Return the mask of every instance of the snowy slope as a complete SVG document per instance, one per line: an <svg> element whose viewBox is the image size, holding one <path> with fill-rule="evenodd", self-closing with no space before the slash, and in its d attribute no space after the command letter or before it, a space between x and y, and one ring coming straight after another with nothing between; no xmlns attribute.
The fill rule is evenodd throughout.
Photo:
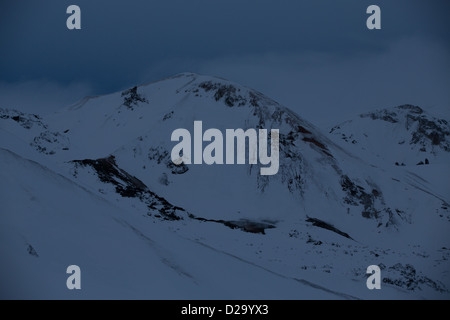
<svg viewBox="0 0 450 320"><path fill-rule="evenodd" d="M201 297L220 298L232 297L239 298L273 298L342 297L337 293L328 292L277 274L216 251L198 242L186 240L163 226L157 225L137 215L122 210L73 182L34 162L22 158L12 152L0 149L0 157L2 165L1 180L2 195L1 236L1 250L3 258L1 266L2 282L1 298L197 298ZM74 262L87 272L82 278L82 291L75 293L65 289L65 268Z"/></svg>
<svg viewBox="0 0 450 320"><path fill-rule="evenodd" d="M349 149L358 154L365 155L368 161L403 166L414 166L420 163L425 164L427 158L430 164L448 164L450 159L450 125L448 121L433 116L417 106L406 105L378 110L364 114L333 127L329 132L335 137L346 144Z"/></svg>
<svg viewBox="0 0 450 320"><path fill-rule="evenodd" d="M18 284L36 262L47 282L58 283L55 264L77 264L67 260L78 260L97 276L85 280L92 290L81 291L88 297L104 297L183 298L413 298L449 297L449 207L448 180L435 178L429 180L400 166L383 166L370 160L374 157L338 141L334 142L298 115L258 92L226 80L188 73L105 96L92 97L44 118L9 110L0 110L0 142L2 165L2 222L5 252L17 263L3 264L3 269L21 265L24 271L14 279ZM192 129L195 120L202 120L204 129L270 128L280 129L280 170L276 176L260 176L259 165L174 165L170 160L170 152L175 143L170 141L171 131L180 128ZM365 288L365 269L372 264L382 265L384 280L382 292L372 292ZM63 283L46 291L49 297L77 297L66 290ZM365 126L350 131L364 136ZM30 296L43 297L42 290L36 289ZM150 283L155 280L155 286L144 286L141 277ZM156 278L144 270L153 269L159 274ZM39 256L26 253L30 245ZM437 158L446 153L434 150ZM118 277L118 282L105 280Z"/></svg>
<svg viewBox="0 0 450 320"><path fill-rule="evenodd" d="M389 173L395 181L400 180L412 187L433 196L442 201L442 207L448 207L450 196L450 125L447 120L435 117L418 106L403 105L394 108L382 109L360 115L352 119L332 127L328 135L337 143L359 157ZM448 214L439 210L433 210L443 218L448 218ZM427 207L428 211L433 211L431 207Z"/></svg>

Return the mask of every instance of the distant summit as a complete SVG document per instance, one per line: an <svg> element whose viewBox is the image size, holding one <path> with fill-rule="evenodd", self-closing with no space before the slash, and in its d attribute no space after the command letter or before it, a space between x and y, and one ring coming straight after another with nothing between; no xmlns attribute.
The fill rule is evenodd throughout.
<svg viewBox="0 0 450 320"><path fill-rule="evenodd" d="M377 110L373 112L362 114L358 117L340 124L332 128L330 132L333 136L348 145L353 152L370 161L383 161L387 164L402 164L407 166L429 163L450 163L450 125L448 120L436 118L419 107L411 105L403 105L398 107Z"/></svg>

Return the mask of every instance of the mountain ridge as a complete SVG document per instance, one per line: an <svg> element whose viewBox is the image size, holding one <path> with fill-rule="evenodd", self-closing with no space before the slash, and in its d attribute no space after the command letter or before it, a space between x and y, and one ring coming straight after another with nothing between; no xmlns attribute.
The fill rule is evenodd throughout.
<svg viewBox="0 0 450 320"><path fill-rule="evenodd" d="M384 283L395 297L395 288L402 288L413 294L422 290L434 294L448 294L449 280L442 271L448 264L444 258L450 255L443 247L448 247L446 233L450 217L446 192L440 195L437 179L424 179L421 172L409 173L387 161L375 161L370 152L356 148L361 145L346 142L339 134L364 136L365 125L337 128L326 134L294 112L259 92L227 80L187 73L106 95L85 99L52 115L41 116L0 109L0 128L8 139L2 140L0 146L50 168L117 207L124 222L130 219L143 226L154 225L183 238L192 239L202 238L204 243L239 257L247 254L251 262L280 273L303 279L309 277L323 286L338 292L337 283L359 279L362 289L351 286L351 296L367 297L364 287L364 269L375 260L384 265L386 274ZM275 177L259 176L259 165L214 166L176 165L171 162L170 151L175 144L169 140L171 132L178 128L192 128L194 120L202 120L209 128L280 129L280 171ZM401 122L390 113L380 112L357 118L363 121L382 121L396 126ZM323 283L325 274L346 275L334 284ZM428 127L429 116L410 119ZM438 166L433 159L429 166L418 166L429 171ZM8 168L20 176L20 167L10 164ZM263 258L258 251L248 250L258 246L267 254ZM295 257L306 262L300 269ZM2 185L3 197L7 194L7 185ZM23 184L34 184L22 176ZM434 237L436 243L426 240L427 236ZM447 143L446 133L439 143ZM14 203L7 202L10 209L16 208ZM11 219L9 210L3 219ZM195 290L188 284L183 290ZM429 141L418 138L417 144ZM177 241L177 248L186 245ZM177 249L175 255L182 255Z"/></svg>

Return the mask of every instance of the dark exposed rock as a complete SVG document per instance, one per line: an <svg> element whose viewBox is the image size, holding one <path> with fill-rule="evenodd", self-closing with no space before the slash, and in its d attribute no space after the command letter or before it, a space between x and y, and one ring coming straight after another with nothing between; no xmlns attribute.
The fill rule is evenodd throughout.
<svg viewBox="0 0 450 320"><path fill-rule="evenodd" d="M179 220L183 218L178 215L179 212L184 212L185 210L169 203L168 201L149 190L145 184L137 178L129 174L125 171L117 166L114 156L109 156L111 157L94 160L88 159L71 161L79 166L88 166L93 168L101 182L115 185L115 191L123 197L137 198L144 202L150 210L150 213L157 212L162 215L165 220Z"/></svg>
<svg viewBox="0 0 450 320"><path fill-rule="evenodd" d="M322 241L313 239L309 234L308 236L308 241L307 239L306 243L311 243L316 246L319 246L323 244L323 242Z"/></svg>
<svg viewBox="0 0 450 320"><path fill-rule="evenodd" d="M29 114L21 112L17 110L9 109L4 109L0 108L0 119L8 120L9 119L16 122L24 128L26 129L30 129L35 125L36 125L44 129L47 129L47 125L43 123L43 122L40 116L33 114Z"/></svg>
<svg viewBox="0 0 450 320"><path fill-rule="evenodd" d="M164 121L168 120L172 118L174 114L174 111L172 111L164 115L163 120Z"/></svg>
<svg viewBox="0 0 450 320"><path fill-rule="evenodd" d="M330 224L318 219L308 217L306 220L306 222L312 223L313 226L319 227L324 229L329 230L338 234L346 238L354 240L353 239L353 238L346 233L341 231Z"/></svg>
<svg viewBox="0 0 450 320"><path fill-rule="evenodd" d="M361 118L365 118L369 117L374 120L381 120L386 121L392 123L397 123L399 120L396 113L388 110L379 110L377 111L360 115Z"/></svg>
<svg viewBox="0 0 450 320"><path fill-rule="evenodd" d="M426 146L426 142L429 141L434 146L438 146L445 150L445 151L450 152L450 145L447 139L450 134L450 130L448 124L445 120L441 119L430 119L425 115L419 115L407 114L407 130L415 126L415 130L413 131L411 140L409 144L418 144L424 147Z"/></svg>
<svg viewBox="0 0 450 320"><path fill-rule="evenodd" d="M298 126L297 128L298 132L305 134L313 134L308 130L306 129L302 126Z"/></svg>
<svg viewBox="0 0 450 320"><path fill-rule="evenodd" d="M297 238L299 237L299 233L298 230L294 229L290 231L288 235L289 235L289 237L293 238Z"/></svg>
<svg viewBox="0 0 450 320"><path fill-rule="evenodd" d="M148 157L149 159L157 162L157 164L164 164L167 168L171 170L171 173L175 175L182 174L186 173L189 169L187 165L183 163L182 163L178 165L174 164L168 151L162 148L163 147L158 147L156 148L150 148L148 153Z"/></svg>
<svg viewBox="0 0 450 320"><path fill-rule="evenodd" d="M156 218L162 218L165 220L183 220L181 213L187 215L188 217L199 221L219 223L233 229L239 229L246 232L265 234L265 229L276 228L272 223L247 220L243 219L236 221L231 221L207 219L199 217L187 212L182 208L173 205L163 198L153 192L141 181L137 178L129 174L124 170L119 168L116 163L114 155L109 157L95 160L88 159L71 161L77 166L90 167L94 169L100 180L104 183L115 185L115 191L123 197L136 198L145 203L149 210L149 215L153 214Z"/></svg>
<svg viewBox="0 0 450 320"><path fill-rule="evenodd" d="M417 106L407 104L405 105L397 106L396 108L400 110L406 110L411 113L417 114L421 114L423 113L423 109Z"/></svg>
<svg viewBox="0 0 450 320"><path fill-rule="evenodd" d="M333 156L328 149L324 144L318 141L314 138L308 137L304 137L302 140L306 142L312 143L311 144L316 146L321 149L321 152L325 154L329 157L333 158Z"/></svg>
<svg viewBox="0 0 450 320"><path fill-rule="evenodd" d="M35 257L39 257L38 253L36 251L32 245L28 244L27 247L27 251L30 255Z"/></svg>
<svg viewBox="0 0 450 320"><path fill-rule="evenodd" d="M0 108L0 119L14 121L25 129L29 129L36 127L42 130L30 143L30 145L40 152L49 155L53 155L59 150L68 150L70 144L69 140L65 134L69 131L67 130L62 133L49 131L47 124L45 124L40 116L33 114L29 114L14 110L4 109Z"/></svg>
<svg viewBox="0 0 450 320"><path fill-rule="evenodd" d="M361 118L369 118L375 120L380 120L394 124L398 123L404 125L410 137L408 142L412 146L416 146L422 152L430 152L435 153L437 147L445 151L450 152L450 144L449 140L450 132L450 127L447 120L436 118L428 114L418 106L408 105L403 105L390 109L384 109L360 115ZM341 128L346 124L350 123L351 121L335 126L329 133L341 134L341 138L347 142L355 144L357 141L352 139L352 135L346 134L341 132ZM398 144L405 144L406 140L402 139Z"/></svg>
<svg viewBox="0 0 450 320"><path fill-rule="evenodd" d="M254 94L250 94L248 98L240 94L239 91L241 90L230 84L224 84L210 81L206 81L198 85L206 92L213 91L214 93L214 97L216 101L223 100L226 105L230 107L239 106L244 106L249 102L251 105L256 106L258 105L258 99Z"/></svg>
<svg viewBox="0 0 450 320"><path fill-rule="evenodd" d="M133 106L137 106L140 102L144 103L148 103L147 99L137 92L137 86L133 87L133 88L126 90L122 92L121 96L124 97L123 105L132 110L133 110Z"/></svg>
<svg viewBox="0 0 450 320"><path fill-rule="evenodd" d="M341 179L342 190L346 193L346 197L344 198L344 202L351 205L356 206L362 205L363 207L362 216L369 219L371 218L378 219L380 218L380 211L376 210L374 203L376 199L380 199L382 203L383 201L382 193L378 190L374 188L370 192L366 192L365 188L361 186L355 184L348 176L344 175ZM385 208L384 212L389 213L390 208ZM393 221L390 222L393 223Z"/></svg>
<svg viewBox="0 0 450 320"><path fill-rule="evenodd" d="M243 219L236 221L228 221L222 220L208 219L197 217L193 214L189 214L189 217L196 220L206 222L210 222L219 223L224 225L232 229L239 229L246 232L253 233L265 234L265 230L275 228L275 226L271 223L248 220L249 219Z"/></svg>
<svg viewBox="0 0 450 320"><path fill-rule="evenodd" d="M38 136L34 138L31 144L38 151L48 155L53 155L59 150L69 150L69 146L70 144L69 140L66 135L59 132L52 132L48 130L41 132Z"/></svg>
<svg viewBox="0 0 450 320"><path fill-rule="evenodd" d="M326 149L325 145L313 138L306 137L302 139L304 140L303 141L312 143L313 144L323 150L327 150L327 147Z"/></svg>
<svg viewBox="0 0 450 320"><path fill-rule="evenodd" d="M427 286L433 289L442 293L448 291L445 286L441 282L433 280L425 276L416 270L413 266L409 264L404 264L398 263L390 267L384 272L383 283L394 285L405 289L413 291L417 290L421 290L423 286Z"/></svg>

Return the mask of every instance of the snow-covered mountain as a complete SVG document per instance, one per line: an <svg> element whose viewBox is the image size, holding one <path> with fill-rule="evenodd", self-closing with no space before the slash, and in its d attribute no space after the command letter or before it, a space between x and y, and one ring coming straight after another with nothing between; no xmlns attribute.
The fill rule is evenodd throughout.
<svg viewBox="0 0 450 320"><path fill-rule="evenodd" d="M329 132L348 144L349 149L355 153L366 155L367 161L402 166L409 166L431 164L448 164L450 159L450 125L447 120L434 117L418 106L408 105L404 105L393 108L378 110L360 115L356 118L340 124L332 128Z"/></svg>
<svg viewBox="0 0 450 320"><path fill-rule="evenodd" d="M380 165L366 149L388 162L391 158L383 150L397 150L392 141L402 136L414 152L420 147L429 151L429 170L443 170L448 176L448 124L443 120L435 121L418 108L402 106L395 115L384 110L335 127L329 137L295 113L260 93L227 80L187 73L105 96L89 97L70 107L48 116L26 114L10 109L0 109L1 204L2 250L9 261L1 266L17 296L41 297L212 298L412 298L449 296L449 194L438 178L428 181L419 173L397 166ZM258 165L174 165L169 154L176 143L171 141L171 133L180 127L193 131L193 123L202 120L204 129L280 129L280 168L277 175L261 176ZM78 264L88 275L82 290L75 294L65 288L65 265ZM374 263L382 267L383 290L376 292L366 289L366 268ZM360 121L388 121L394 136L384 128L376 135L377 130ZM382 148L384 138L389 138L389 148ZM340 137L351 139L349 147L342 141ZM8 290L2 288L2 296L9 296Z"/></svg>

